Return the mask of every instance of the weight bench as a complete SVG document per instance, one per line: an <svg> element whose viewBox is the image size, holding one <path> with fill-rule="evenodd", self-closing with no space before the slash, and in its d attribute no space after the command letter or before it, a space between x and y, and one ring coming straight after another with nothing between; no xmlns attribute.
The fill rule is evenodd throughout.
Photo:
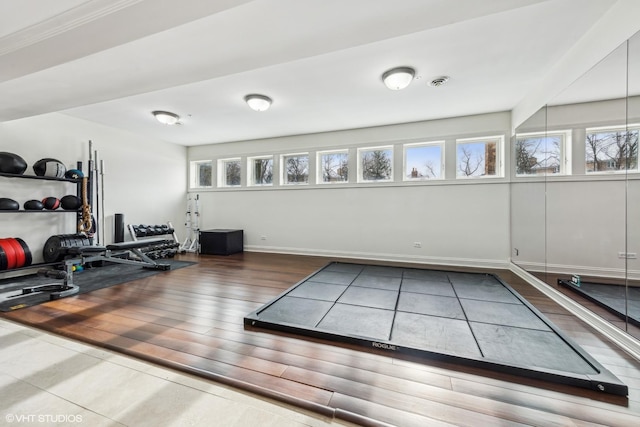
<svg viewBox="0 0 640 427"><path fill-rule="evenodd" d="M170 270L171 265L159 263L148 257L142 250L166 242L162 239L149 240L116 243L105 246L75 246L60 248L60 254L65 256L63 262L64 270L52 270L42 269L38 271L39 275L63 280L62 284L48 284L32 286L0 294L0 302L22 298L45 293L49 294L50 301L73 295L79 293L79 287L73 284L73 266L99 261L105 261L123 264L138 265L147 269ZM131 258L132 253L137 259Z"/></svg>
<svg viewBox="0 0 640 427"><path fill-rule="evenodd" d="M65 248L66 255L64 261L65 265L70 266L97 261L106 261L124 264L139 265L145 268L163 270L169 270L172 266L169 264L158 263L146 255L141 249L148 248L166 242L160 238L155 240L136 241L116 243L105 246L78 246ZM135 255L136 259L129 258L131 254Z"/></svg>

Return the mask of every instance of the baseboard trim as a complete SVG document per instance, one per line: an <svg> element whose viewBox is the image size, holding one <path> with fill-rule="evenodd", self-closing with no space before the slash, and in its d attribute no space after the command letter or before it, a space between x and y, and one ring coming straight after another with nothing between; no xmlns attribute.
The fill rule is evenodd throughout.
<svg viewBox="0 0 640 427"><path fill-rule="evenodd" d="M534 262L517 262L517 265L527 271L543 273L545 272L549 273L558 274L574 275L574 274L594 277L613 278L624 280L627 278L631 279L640 277L640 271L636 270L630 270L626 271L620 268L608 268L571 265L550 264L546 264Z"/></svg>
<svg viewBox="0 0 640 427"><path fill-rule="evenodd" d="M400 262L441 266L468 267L474 267L490 269L504 269L509 270L510 263L506 260L477 259L467 258L434 257L399 254L361 252L351 252L302 248L276 247L252 245L245 245L244 250L249 252L277 253L281 254L315 256L340 258L343 259L352 259L376 261Z"/></svg>
<svg viewBox="0 0 640 427"><path fill-rule="evenodd" d="M624 331L618 328L599 316L553 288L516 264L511 263L510 270L515 274L530 284L564 308L599 332L604 335L612 341L620 348L636 360L640 361L640 342Z"/></svg>

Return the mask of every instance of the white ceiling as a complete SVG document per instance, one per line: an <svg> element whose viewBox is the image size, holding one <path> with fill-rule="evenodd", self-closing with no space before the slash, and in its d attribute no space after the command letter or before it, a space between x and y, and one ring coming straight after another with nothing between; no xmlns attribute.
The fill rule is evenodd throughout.
<svg viewBox="0 0 640 427"><path fill-rule="evenodd" d="M345 129L511 110L538 85L549 70L606 12L616 0L385 0L55 0L0 0L0 122L52 112L62 113L182 145L196 145ZM417 78L403 91L389 91L381 82L381 73L394 66L414 66ZM275 100L270 110L260 113L250 110L242 99L248 93L266 94ZM169 110L182 116L183 125L170 127L158 124L151 115L152 110ZM442 74L452 77L444 87L429 87L428 82Z"/></svg>

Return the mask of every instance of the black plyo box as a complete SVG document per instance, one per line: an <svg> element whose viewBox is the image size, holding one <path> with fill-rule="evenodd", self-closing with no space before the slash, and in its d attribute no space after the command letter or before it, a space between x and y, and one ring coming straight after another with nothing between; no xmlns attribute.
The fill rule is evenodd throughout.
<svg viewBox="0 0 640 427"><path fill-rule="evenodd" d="M204 230L200 231L200 253L204 254L219 255L230 255L236 253L243 252L243 230L231 229L212 229L210 230Z"/></svg>

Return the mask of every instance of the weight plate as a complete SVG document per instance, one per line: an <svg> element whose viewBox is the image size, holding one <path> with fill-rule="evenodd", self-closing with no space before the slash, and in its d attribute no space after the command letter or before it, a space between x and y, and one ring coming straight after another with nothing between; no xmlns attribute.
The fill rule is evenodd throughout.
<svg viewBox="0 0 640 427"><path fill-rule="evenodd" d="M6 239L0 239L0 246L2 246L7 257L7 269L11 269L15 268L16 264L16 256L15 251L13 248L13 246L6 242Z"/></svg>
<svg viewBox="0 0 640 427"><path fill-rule="evenodd" d="M15 239L21 246L23 250L25 257L24 267L25 266L30 266L32 263L33 257L32 259L32 254L28 246L24 240L20 238L15 238Z"/></svg>
<svg viewBox="0 0 640 427"><path fill-rule="evenodd" d="M57 262L62 260L64 256L61 249L63 244L61 236L55 235L48 238L43 248L43 258L46 263L50 263Z"/></svg>
<svg viewBox="0 0 640 427"><path fill-rule="evenodd" d="M0 271L8 269L7 268L7 258L3 248L0 245Z"/></svg>
<svg viewBox="0 0 640 427"><path fill-rule="evenodd" d="M77 239L75 235L65 235L65 242L64 247L67 248L73 247L77 246Z"/></svg>
<svg viewBox="0 0 640 427"><path fill-rule="evenodd" d="M25 260L25 256L21 246L14 238L8 238L4 240L10 245L11 245L14 250L15 256L16 256L15 267L13 268L20 268L24 266Z"/></svg>

